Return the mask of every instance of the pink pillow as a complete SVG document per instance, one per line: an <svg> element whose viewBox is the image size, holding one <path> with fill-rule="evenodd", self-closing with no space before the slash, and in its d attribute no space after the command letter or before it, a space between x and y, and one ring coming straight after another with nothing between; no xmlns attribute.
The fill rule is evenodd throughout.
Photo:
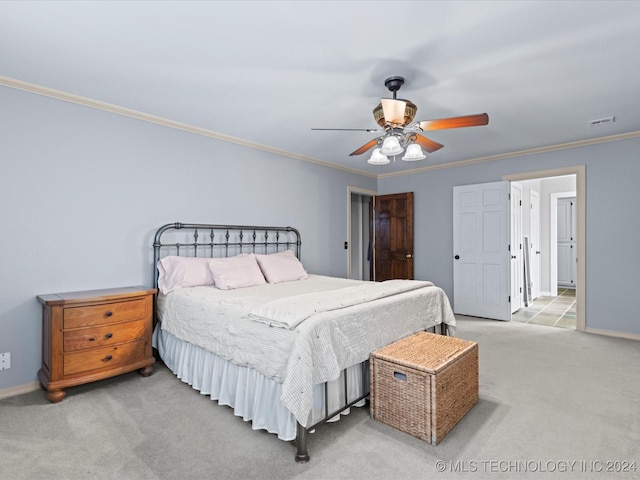
<svg viewBox="0 0 640 480"><path fill-rule="evenodd" d="M189 257L168 256L159 260L158 265L159 276L158 279L158 287L164 295L177 288L208 285L212 286L214 282L208 266L210 259L198 257Z"/></svg>
<svg viewBox="0 0 640 480"><path fill-rule="evenodd" d="M210 259L209 264L209 269L213 278L214 285L219 289L226 290L254 286L267 284L256 260L256 255L252 254L243 254L232 257Z"/></svg>
<svg viewBox="0 0 640 480"><path fill-rule="evenodd" d="M306 279L308 275L300 261L297 259L292 250L285 250L287 251L264 255L256 255L257 261L264 276L269 283L278 283Z"/></svg>

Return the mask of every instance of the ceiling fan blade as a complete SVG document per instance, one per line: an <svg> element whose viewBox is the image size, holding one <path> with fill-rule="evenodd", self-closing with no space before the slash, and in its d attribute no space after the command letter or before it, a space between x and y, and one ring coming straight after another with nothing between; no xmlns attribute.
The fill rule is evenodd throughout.
<svg viewBox="0 0 640 480"><path fill-rule="evenodd" d="M443 145L418 134L415 134L415 138L414 142L421 146L423 150L427 151L428 153L432 153L444 147Z"/></svg>
<svg viewBox="0 0 640 480"><path fill-rule="evenodd" d="M367 143L356 150L350 154L350 156L359 155L367 151L377 145L378 141L378 139L376 138Z"/></svg>
<svg viewBox="0 0 640 480"><path fill-rule="evenodd" d="M431 120L423 121L419 122L419 126L423 131L465 127L487 125L489 121L489 116L485 113L472 115Z"/></svg>
<svg viewBox="0 0 640 480"><path fill-rule="evenodd" d="M395 124L404 125L405 116L406 102L401 100L393 99L389 99L383 98L381 101L385 122Z"/></svg>
<svg viewBox="0 0 640 480"><path fill-rule="evenodd" d="M354 131L373 132L377 132L380 130L376 129L369 129L347 128L311 128L311 130L320 131Z"/></svg>

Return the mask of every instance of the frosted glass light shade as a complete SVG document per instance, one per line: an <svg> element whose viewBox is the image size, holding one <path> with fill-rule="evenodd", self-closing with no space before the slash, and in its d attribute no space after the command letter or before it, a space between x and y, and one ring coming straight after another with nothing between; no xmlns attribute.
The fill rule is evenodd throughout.
<svg viewBox="0 0 640 480"><path fill-rule="evenodd" d="M382 99L381 103L383 110L385 120L387 123L398 124L400 125L404 124L406 106L407 106L406 102L401 100L391 99Z"/></svg>
<svg viewBox="0 0 640 480"><path fill-rule="evenodd" d="M407 161L416 161L425 159L426 157L421 148L419 144L412 143L407 147L405 155L402 158L402 160Z"/></svg>
<svg viewBox="0 0 640 480"><path fill-rule="evenodd" d="M380 150L381 155L390 156L388 155L394 156L399 154L403 152L403 149L400 144L398 139L394 136L389 136L384 139L383 144Z"/></svg>
<svg viewBox="0 0 640 480"><path fill-rule="evenodd" d="M376 165L384 165L390 163L390 160L384 155L380 153L381 148L378 148L374 149L371 156L367 161L369 164Z"/></svg>

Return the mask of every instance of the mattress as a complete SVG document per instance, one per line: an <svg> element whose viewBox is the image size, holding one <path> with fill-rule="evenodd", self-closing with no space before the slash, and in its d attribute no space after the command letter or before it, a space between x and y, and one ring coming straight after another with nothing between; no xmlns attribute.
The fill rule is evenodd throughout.
<svg viewBox="0 0 640 480"><path fill-rule="evenodd" d="M251 318L251 312L272 301L283 298L295 299L313 293L350 288L366 282L310 274L308 279L278 284L270 284L227 291L209 287L182 288L158 297L157 307L161 330L180 340L213 354L240 367L245 367L258 373L264 378L281 385L279 395L283 404L304 427L310 420L314 402L314 386L338 379L342 370L367 360L371 351L416 332L444 323L448 325L451 333L455 328L455 319L447 297L439 287L429 284L404 292L341 308L318 312L291 329L278 327Z"/></svg>

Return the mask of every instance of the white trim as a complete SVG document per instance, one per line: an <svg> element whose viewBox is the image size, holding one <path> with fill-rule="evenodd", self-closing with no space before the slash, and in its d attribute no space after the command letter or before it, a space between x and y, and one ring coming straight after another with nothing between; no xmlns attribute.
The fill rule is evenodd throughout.
<svg viewBox="0 0 640 480"><path fill-rule="evenodd" d="M251 148L324 166L341 170L348 172L377 179L377 175L355 169L344 167L301 155L225 134L175 121L89 98L17 80L4 76L0 76L0 84L9 87L71 103L120 115L184 131Z"/></svg>
<svg viewBox="0 0 640 480"><path fill-rule="evenodd" d="M0 400L39 390L40 388L40 382L36 381L30 383L6 388L0 390Z"/></svg>
<svg viewBox="0 0 640 480"><path fill-rule="evenodd" d="M623 134L614 135L561 144L554 145L507 153L459 161L451 162L419 168L420 169L407 170L378 175L378 178L383 178L417 173L421 172L469 165L529 155L549 152L592 145L640 137L640 130ZM539 178L534 176L526 178L518 178L521 180Z"/></svg>
<svg viewBox="0 0 640 480"><path fill-rule="evenodd" d="M509 181L519 181L535 179L568 175L576 175L576 209L577 217L576 221L577 241L577 262L576 295L576 331L586 332L586 312L585 308L586 302L586 237L586 165L577 165L575 166L558 168L534 172L528 172L520 174L512 174L503 176L502 179Z"/></svg>
<svg viewBox="0 0 640 480"><path fill-rule="evenodd" d="M347 278L351 278L351 263L352 247L351 243L352 239L351 222L351 197L352 193L353 193L371 196L373 197L377 195L377 191L367 189L359 187L347 186L347 257Z"/></svg>
<svg viewBox="0 0 640 480"><path fill-rule="evenodd" d="M457 167L486 162L579 147L640 137L640 131L602 137L500 154L434 165L384 174L374 174L361 170L346 167L293 153L224 134L155 116L134 110L81 96L37 85L0 75L0 85L25 91L88 107L106 111L116 114L126 116L180 130L217 139L276 154L356 174L378 179L402 175L407 175L434 170Z"/></svg>
<svg viewBox="0 0 640 480"><path fill-rule="evenodd" d="M607 330L598 329L590 328L586 328L584 331L587 333L618 338L628 339L629 340L640 341L640 334L627 333Z"/></svg>

